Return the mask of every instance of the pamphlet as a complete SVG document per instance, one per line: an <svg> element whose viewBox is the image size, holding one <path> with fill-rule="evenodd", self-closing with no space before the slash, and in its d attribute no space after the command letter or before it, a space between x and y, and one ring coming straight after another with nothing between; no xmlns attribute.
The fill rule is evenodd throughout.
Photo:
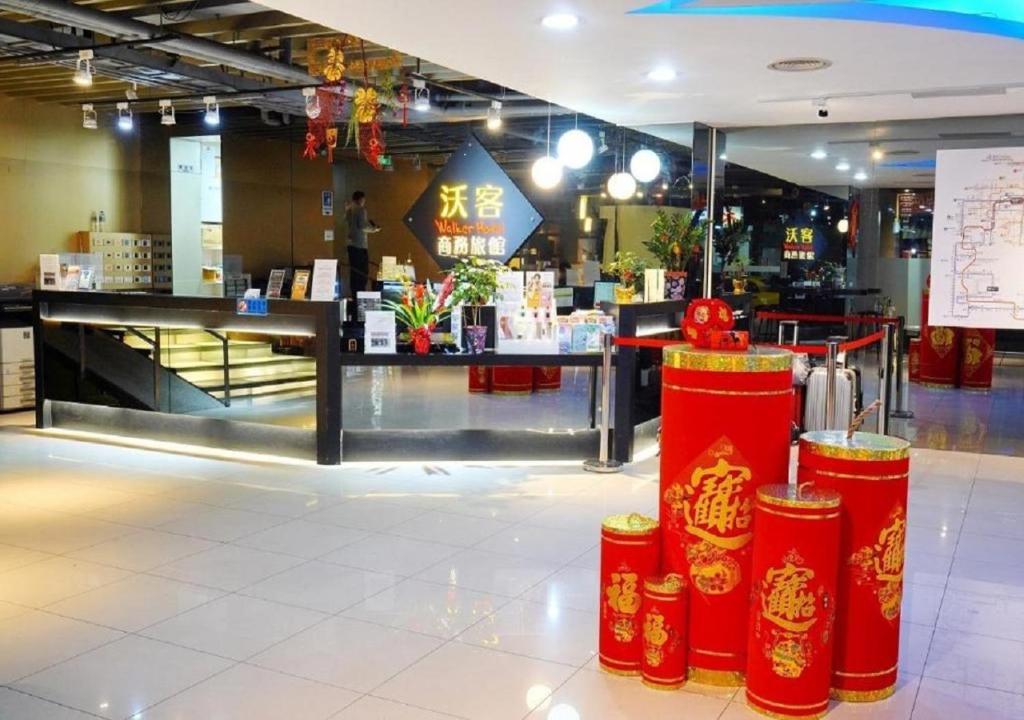
<svg viewBox="0 0 1024 720"><path fill-rule="evenodd" d="M39 257L39 288L46 290L55 290L60 288L60 259L58 254L41 254Z"/></svg>
<svg viewBox="0 0 1024 720"><path fill-rule="evenodd" d="M314 301L335 301L335 296L337 273L337 258L333 259L314 259L310 299Z"/></svg>
<svg viewBox="0 0 1024 720"><path fill-rule="evenodd" d="M664 270L660 269L644 269L644 302L659 302L665 300L665 277Z"/></svg>
<svg viewBox="0 0 1024 720"><path fill-rule="evenodd" d="M81 269L80 265L68 265L63 273L63 285L61 289L68 291L77 291L80 289Z"/></svg>
<svg viewBox="0 0 1024 720"><path fill-rule="evenodd" d="M357 291L357 321L361 322L365 322L367 312L378 311L381 309L382 305L381 293L374 291Z"/></svg>
<svg viewBox="0 0 1024 720"><path fill-rule="evenodd" d="M520 272L501 272L498 277L498 290L496 295L497 331L496 350L500 353L521 354L528 353L558 353L558 340L555 327L556 313L554 294L554 272L528 271L525 276Z"/></svg>
<svg viewBox="0 0 1024 720"><path fill-rule="evenodd" d="M594 283L594 303L595 307L599 307L601 302L615 302L614 290L616 283L612 282L600 281Z"/></svg>
<svg viewBox="0 0 1024 720"><path fill-rule="evenodd" d="M383 256L381 260L380 270L381 280L395 280L399 279L398 274L397 256Z"/></svg>
<svg viewBox="0 0 1024 720"><path fill-rule="evenodd" d="M396 323L394 311L372 310L365 312L364 354L387 354L396 352Z"/></svg>
<svg viewBox="0 0 1024 720"><path fill-rule="evenodd" d="M295 271L291 291L291 300L304 300L305 298L310 276L310 269L297 269Z"/></svg>
<svg viewBox="0 0 1024 720"><path fill-rule="evenodd" d="M285 269L272 269L269 276L267 288L267 298L280 299L285 279L286 273Z"/></svg>

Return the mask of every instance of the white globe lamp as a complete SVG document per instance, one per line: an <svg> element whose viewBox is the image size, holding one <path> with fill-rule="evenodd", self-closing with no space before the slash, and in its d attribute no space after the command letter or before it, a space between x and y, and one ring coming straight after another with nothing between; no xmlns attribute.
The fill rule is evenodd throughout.
<svg viewBox="0 0 1024 720"><path fill-rule="evenodd" d="M613 198L619 200L625 200L633 197L636 191L636 181L631 173L621 172L617 172L610 177L607 183L607 190L609 195Z"/></svg>
<svg viewBox="0 0 1024 720"><path fill-rule="evenodd" d="M577 129L571 129L563 134L559 139L557 145L557 156L564 166L573 169L579 169L587 165L594 155L594 145L590 136L584 131Z"/></svg>
<svg viewBox="0 0 1024 720"><path fill-rule="evenodd" d="M630 171L632 175L637 181L645 183L650 182L657 178L661 171L661 162L659 156L653 151L649 149L641 149L634 154L630 161Z"/></svg>
<svg viewBox="0 0 1024 720"><path fill-rule="evenodd" d="M552 189L560 183L562 178L562 163L548 155L536 160L531 169L531 175L534 183L540 188L546 190Z"/></svg>

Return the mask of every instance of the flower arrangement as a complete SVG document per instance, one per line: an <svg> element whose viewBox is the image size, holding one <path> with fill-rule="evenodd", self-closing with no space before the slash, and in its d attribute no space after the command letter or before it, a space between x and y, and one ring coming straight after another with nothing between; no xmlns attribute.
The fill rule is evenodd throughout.
<svg viewBox="0 0 1024 720"><path fill-rule="evenodd" d="M617 279L621 286L635 290L642 287L643 274L648 264L633 252L625 251L617 251L613 260L602 267L604 271Z"/></svg>
<svg viewBox="0 0 1024 720"><path fill-rule="evenodd" d="M446 304L452 293L454 285L454 278L450 273L445 279L439 292L435 294L427 284L420 283L416 284L406 283L400 302L386 301L384 305L395 312L397 320L407 328L410 339L417 354L425 354L429 351L431 334L439 323L450 313Z"/></svg>
<svg viewBox="0 0 1024 720"><path fill-rule="evenodd" d="M491 302L498 288L498 274L504 266L496 261L472 256L458 260L450 276L454 278L454 289L451 296L453 305L461 303L469 306L472 316L472 326L480 326L480 306Z"/></svg>
<svg viewBox="0 0 1024 720"><path fill-rule="evenodd" d="M659 209L651 226L653 236L642 244L656 257L666 271L673 272L685 271L688 263L703 241L705 230L705 222L695 222L691 211L668 213L663 209Z"/></svg>

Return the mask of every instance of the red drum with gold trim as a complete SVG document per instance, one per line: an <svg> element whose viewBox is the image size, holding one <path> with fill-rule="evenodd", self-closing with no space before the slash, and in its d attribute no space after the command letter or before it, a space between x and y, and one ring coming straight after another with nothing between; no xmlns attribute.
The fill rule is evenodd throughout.
<svg viewBox="0 0 1024 720"><path fill-rule="evenodd" d="M995 341L995 330L967 328L962 330L960 369L960 387L967 389L980 390L991 390L993 372Z"/></svg>
<svg viewBox="0 0 1024 720"><path fill-rule="evenodd" d="M511 395L530 394L533 389L533 368L529 366L494 366L492 374L492 393L499 395Z"/></svg>
<svg viewBox="0 0 1024 720"><path fill-rule="evenodd" d="M658 573L659 543L658 522L652 518L635 514L607 516L602 525L601 541L600 578L601 605L599 635L599 662L603 669L616 674L640 675L642 644L642 626L640 613L644 580Z"/></svg>
<svg viewBox="0 0 1024 720"><path fill-rule="evenodd" d="M863 702L885 699L894 693L897 673L907 514L909 463L909 442L898 438L867 433L855 433L850 440L843 431L824 431L803 434L799 448L798 482L838 491L842 496L840 560L835 647L832 684L832 696L841 700Z"/></svg>
<svg viewBox="0 0 1024 720"><path fill-rule="evenodd" d="M913 382L918 382L920 373L920 348L921 342L919 338L914 338L909 341L908 360L909 381Z"/></svg>
<svg viewBox="0 0 1024 720"><path fill-rule="evenodd" d="M469 366L468 371L468 388L470 393L490 393L492 384L492 368L484 366Z"/></svg>
<svg viewBox="0 0 1024 720"><path fill-rule="evenodd" d="M757 711L777 717L819 718L827 712L830 694L840 537L840 494L833 490L787 485L765 485L758 488L755 515L756 531L753 548L750 632L747 657L746 694L748 704Z"/></svg>
<svg viewBox="0 0 1024 720"><path fill-rule="evenodd" d="M676 689L685 684L687 672L687 587L685 578L677 574L669 574L662 577L649 578L645 581L642 608L643 636L643 648L641 667L643 683L653 688L667 690Z"/></svg>
<svg viewBox="0 0 1024 720"><path fill-rule="evenodd" d="M919 355L918 383L938 387L955 387L959 378L958 369L960 354L960 330L956 328L929 325L928 318L930 291L926 288L922 295L921 310L922 314Z"/></svg>
<svg viewBox="0 0 1024 720"><path fill-rule="evenodd" d="M560 390L561 386L561 367L555 366L553 367L537 367L533 368L533 389L538 392L551 392Z"/></svg>
<svg viewBox="0 0 1024 720"><path fill-rule="evenodd" d="M664 350L662 407L660 508L663 571L681 574L689 580L689 678L698 682L735 686L742 684L746 653L754 497L757 486L785 481L789 465L791 420L793 415L792 356L787 350L753 348L740 352L703 350L680 344Z"/></svg>

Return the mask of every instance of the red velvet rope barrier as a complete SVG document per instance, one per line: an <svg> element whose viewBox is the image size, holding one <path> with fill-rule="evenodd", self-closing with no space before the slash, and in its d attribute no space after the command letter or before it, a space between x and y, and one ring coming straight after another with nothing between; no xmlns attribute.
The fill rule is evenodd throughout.
<svg viewBox="0 0 1024 720"><path fill-rule="evenodd" d="M879 316L851 315L846 316L838 315L826 315L791 313L786 313L774 311L762 311L755 314L758 320L789 320L843 324L895 324L899 322L898 318L883 317Z"/></svg>
<svg viewBox="0 0 1024 720"><path fill-rule="evenodd" d="M682 340L676 339L669 340L648 338L633 338L615 337L614 344L621 347L639 347L660 349L670 345L684 344ZM851 352L881 341L886 331L879 331L857 340L839 344L840 352ZM820 356L827 355L827 346L817 345L772 345L760 345L760 347L767 347L783 349L796 353Z"/></svg>

